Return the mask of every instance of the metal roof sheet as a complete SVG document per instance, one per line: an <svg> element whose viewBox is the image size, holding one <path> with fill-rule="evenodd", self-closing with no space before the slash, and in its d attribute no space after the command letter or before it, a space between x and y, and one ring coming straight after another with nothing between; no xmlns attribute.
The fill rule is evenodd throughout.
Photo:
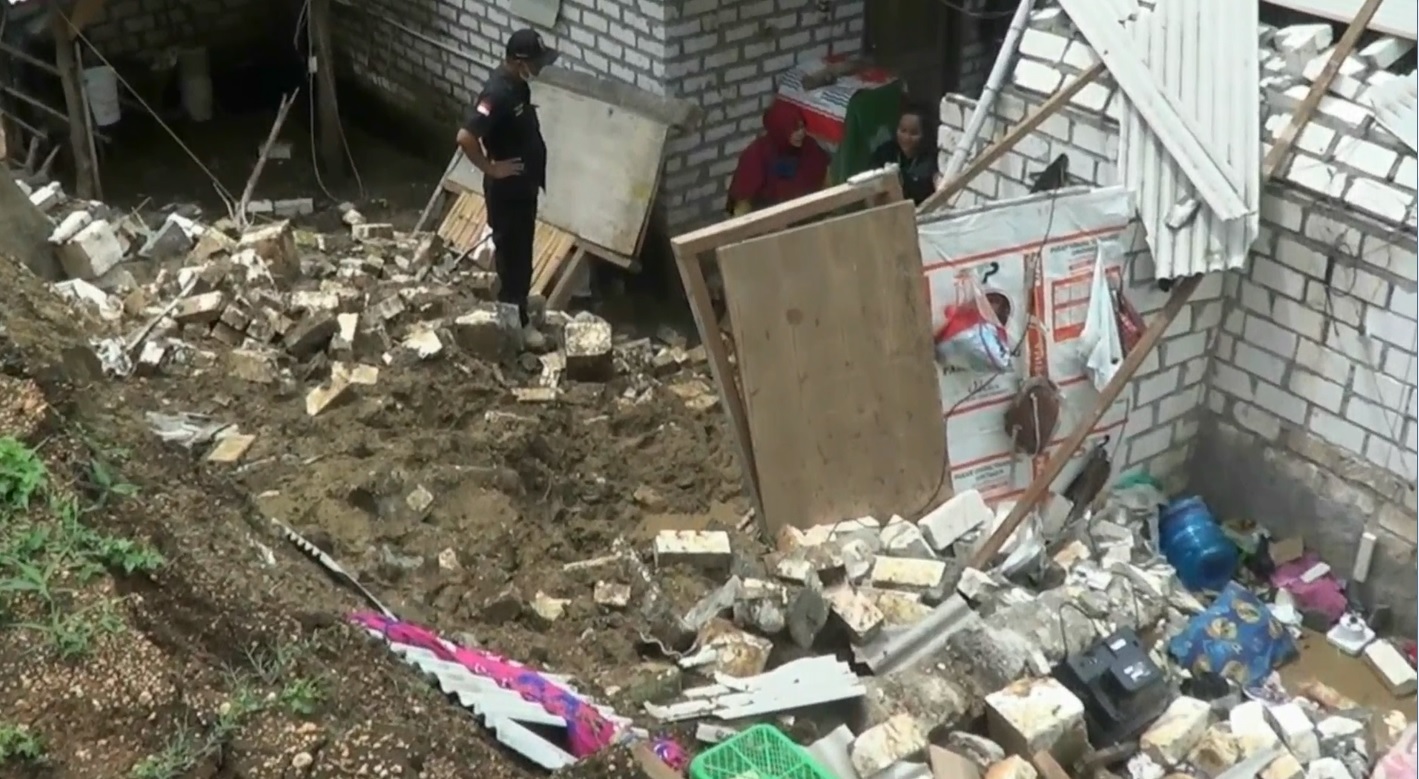
<svg viewBox="0 0 1419 779"><path fill-rule="evenodd" d="M1419 24L1419 4L1414 0L1385 0L1377 10L1367 29L1416 41L1416 28ZM1345 24L1350 22L1357 17L1365 0L1267 0L1269 5L1287 8L1321 18Z"/></svg>
<svg viewBox="0 0 1419 779"><path fill-rule="evenodd" d="M1170 278L1243 267L1259 229L1261 128L1260 123L1260 71L1257 33L1259 11L1258 0L1159 0L1151 12L1143 8L1125 28L1166 95L1186 114L1194 119L1202 140L1247 208L1248 217L1223 222L1205 205L1153 130L1130 104L1122 113L1119 161L1122 181L1133 193L1152 254L1156 278Z"/></svg>

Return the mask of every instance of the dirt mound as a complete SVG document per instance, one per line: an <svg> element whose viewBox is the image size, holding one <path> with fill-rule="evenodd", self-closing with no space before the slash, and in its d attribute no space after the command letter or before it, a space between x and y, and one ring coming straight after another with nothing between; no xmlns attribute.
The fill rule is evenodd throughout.
<svg viewBox="0 0 1419 779"><path fill-rule="evenodd" d="M0 260L0 421L25 446L0 453L0 747L0 766L46 777L327 776L507 777L539 774L509 757L470 719L343 619L365 605L274 534L267 516L288 521L342 561L401 616L577 678L592 693L602 672L637 661L634 630L589 599L597 570L563 571L564 564L607 553L615 537L638 535L649 522L705 523L738 515L739 480L714 412L644 381L566 386L557 405L518 404L503 369L467 358L393 368L353 401L312 418L292 386L252 384L212 368L143 379L105 380L87 344L88 323L18 263ZM218 465L155 436L143 414L150 411L204 413L256 437L240 465ZM48 476L26 509L5 501L5 470L28 451L36 453ZM5 587L35 570L44 574L29 591Z"/></svg>

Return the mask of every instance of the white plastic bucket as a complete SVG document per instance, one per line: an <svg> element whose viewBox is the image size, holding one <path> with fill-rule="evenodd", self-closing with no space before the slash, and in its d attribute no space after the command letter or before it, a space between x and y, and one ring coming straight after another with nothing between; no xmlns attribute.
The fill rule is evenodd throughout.
<svg viewBox="0 0 1419 779"><path fill-rule="evenodd" d="M99 126L109 126L117 123L121 118L121 110L116 72L109 66L98 66L85 69L82 74L83 87L89 108L92 114L94 123Z"/></svg>
<svg viewBox="0 0 1419 779"><path fill-rule="evenodd" d="M183 50L178 53L178 67L180 94L184 110L190 119L197 122L204 122L212 119L213 107L213 97L207 48L202 47Z"/></svg>

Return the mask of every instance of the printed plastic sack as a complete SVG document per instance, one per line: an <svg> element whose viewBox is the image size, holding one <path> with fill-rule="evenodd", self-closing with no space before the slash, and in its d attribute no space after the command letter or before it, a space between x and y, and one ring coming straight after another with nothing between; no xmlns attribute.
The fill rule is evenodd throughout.
<svg viewBox="0 0 1419 779"><path fill-rule="evenodd" d="M957 275L955 289L955 302L944 309L944 323L935 336L937 358L945 365L967 371L990 373L1005 373L1011 368L1011 357L1007 334L981 285L969 271Z"/></svg>
<svg viewBox="0 0 1419 779"><path fill-rule="evenodd" d="M1169 641L1168 652L1179 665L1194 674L1209 673L1218 674L1245 687L1255 686L1268 677L1272 670L1295 656L1297 649L1290 633L1255 595L1231 581L1207 609L1191 618L1183 630Z"/></svg>

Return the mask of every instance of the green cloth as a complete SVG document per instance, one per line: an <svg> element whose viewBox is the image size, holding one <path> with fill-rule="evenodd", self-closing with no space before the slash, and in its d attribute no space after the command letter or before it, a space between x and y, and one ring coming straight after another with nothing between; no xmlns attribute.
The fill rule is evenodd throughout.
<svg viewBox="0 0 1419 779"><path fill-rule="evenodd" d="M850 100L844 121L843 140L834 153L830 166L830 179L833 184L841 184L853 175L869 169L871 155L876 147L893 136L901 109L904 92L902 82L896 81L879 87L856 92Z"/></svg>

